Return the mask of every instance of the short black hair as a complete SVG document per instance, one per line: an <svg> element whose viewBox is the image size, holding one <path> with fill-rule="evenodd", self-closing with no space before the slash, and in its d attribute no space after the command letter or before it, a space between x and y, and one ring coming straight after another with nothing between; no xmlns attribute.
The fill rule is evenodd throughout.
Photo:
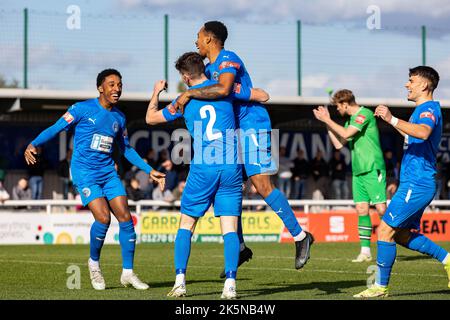
<svg viewBox="0 0 450 320"><path fill-rule="evenodd" d="M228 32L226 27L222 22L218 21L209 21L204 24L204 28L206 32L211 33L212 33L214 37L218 40L224 45L226 40L228 36Z"/></svg>
<svg viewBox="0 0 450 320"><path fill-rule="evenodd" d="M432 93L437 87L440 79L438 72L434 69L432 67L426 66L418 66L413 68L409 69L409 76L419 76L427 80L429 89Z"/></svg>
<svg viewBox="0 0 450 320"><path fill-rule="evenodd" d="M203 57L199 54L195 52L186 52L176 60L175 67L180 73L187 73L193 77L198 77L204 73L205 65L204 67Z"/></svg>
<svg viewBox="0 0 450 320"><path fill-rule="evenodd" d="M97 77L97 87L101 86L106 77L107 77L111 75L115 75L122 79L120 72L115 69L109 68L110 69L106 69L100 72Z"/></svg>

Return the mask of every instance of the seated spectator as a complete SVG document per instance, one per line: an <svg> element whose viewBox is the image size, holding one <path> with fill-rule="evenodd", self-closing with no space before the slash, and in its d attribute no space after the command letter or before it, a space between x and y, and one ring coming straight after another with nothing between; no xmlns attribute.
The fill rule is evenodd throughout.
<svg viewBox="0 0 450 320"><path fill-rule="evenodd" d="M32 193L30 187L29 189L28 180L25 178L21 178L18 182L13 188L12 193L12 199L15 200L31 200L32 198Z"/></svg>
<svg viewBox="0 0 450 320"><path fill-rule="evenodd" d="M126 188L126 191L129 199L133 201L138 201L144 199L144 192L140 187L139 181L137 178L133 177L130 181Z"/></svg>
<svg viewBox="0 0 450 320"><path fill-rule="evenodd" d="M174 200L173 201L181 200L182 194L184 190L186 183L186 181L180 181L178 184L177 188L175 188L173 192L172 192Z"/></svg>
<svg viewBox="0 0 450 320"><path fill-rule="evenodd" d="M149 176L145 171L138 169L137 170L134 176L138 181L141 189L143 193L143 199L151 199L154 187L149 178ZM147 159L144 159L145 162L147 162Z"/></svg>
<svg viewBox="0 0 450 320"><path fill-rule="evenodd" d="M279 159L278 182L278 186L280 191L288 198L290 197L291 189L291 179L293 174L291 170L294 166L293 161L286 157L286 147L279 147Z"/></svg>
<svg viewBox="0 0 450 320"><path fill-rule="evenodd" d="M10 196L3 184L3 180L0 180L0 203L4 203L3 202L10 199Z"/></svg>
<svg viewBox="0 0 450 320"><path fill-rule="evenodd" d="M329 166L323 157L323 154L321 150L317 150L314 159L311 160L310 165L312 173L313 180L312 193L316 194L315 198L326 198L328 191L329 170ZM313 198L314 200L314 195Z"/></svg>
<svg viewBox="0 0 450 320"><path fill-rule="evenodd" d="M348 185L346 179L346 165L345 161L342 156L341 152L338 150L334 150L333 157L330 161L331 177L332 181L333 193L334 199L348 199L349 194L349 190Z"/></svg>
<svg viewBox="0 0 450 320"><path fill-rule="evenodd" d="M166 177L165 190L169 190L172 191L177 187L178 183L178 173L175 171L173 163L171 160L165 160L157 170L161 172L166 174Z"/></svg>
<svg viewBox="0 0 450 320"><path fill-rule="evenodd" d="M303 149L301 149L297 151L297 156L294 160L294 167L292 168L294 187L293 185L292 199L303 199L305 194L306 186L306 182L310 173L309 164L305 158Z"/></svg>

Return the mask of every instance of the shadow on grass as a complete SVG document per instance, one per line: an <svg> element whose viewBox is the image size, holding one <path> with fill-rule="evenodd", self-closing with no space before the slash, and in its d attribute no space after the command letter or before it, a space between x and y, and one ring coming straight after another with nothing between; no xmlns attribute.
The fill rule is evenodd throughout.
<svg viewBox="0 0 450 320"><path fill-rule="evenodd" d="M416 292L390 294L390 297L394 297L409 296L414 296L430 294L446 294L449 299L450 297L450 289L446 290L445 289L443 290L434 291ZM434 297L433 300L435 299Z"/></svg>
<svg viewBox="0 0 450 320"><path fill-rule="evenodd" d="M314 294L316 296L345 293L340 290L356 287L360 287L364 285L366 281L356 280L352 280L348 281L340 281L332 282L328 281L322 282L315 282L300 284L287 284L283 285L277 284L267 284L264 286L276 286L276 287L252 289L243 290L239 290L238 293L240 293L242 298L258 296L267 295L271 295L279 293L283 293L300 291L309 290L319 290L324 293Z"/></svg>
<svg viewBox="0 0 450 320"><path fill-rule="evenodd" d="M186 285L187 287L192 284L201 283L218 283L220 288L223 285L224 281L223 279L201 279L199 280L188 280L186 281ZM173 286L174 285L174 281L167 281L163 282L146 282L150 287L151 288L162 288L166 287L170 290ZM239 281L251 280L248 278L242 278L244 279L239 279ZM201 294L204 295L206 294Z"/></svg>
<svg viewBox="0 0 450 320"><path fill-rule="evenodd" d="M399 261L408 261L425 260L431 260L431 258L429 256L425 255L415 255L413 256L397 256L396 260L397 259Z"/></svg>

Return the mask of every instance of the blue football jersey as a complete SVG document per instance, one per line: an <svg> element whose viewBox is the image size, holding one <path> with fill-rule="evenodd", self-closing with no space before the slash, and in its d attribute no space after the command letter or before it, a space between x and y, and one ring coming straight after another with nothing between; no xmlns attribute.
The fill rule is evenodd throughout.
<svg viewBox="0 0 450 320"><path fill-rule="evenodd" d="M428 139L424 140L409 136L405 136L404 154L401 165L400 182L409 182L413 181L419 184L434 184L434 177L436 173L436 158L442 134L442 116L439 102L435 101L428 101L416 107L409 120L410 123L419 124L425 124L431 127L432 132Z"/></svg>
<svg viewBox="0 0 450 320"><path fill-rule="evenodd" d="M261 103L248 101L250 93L246 88L253 88L252 81L241 58L233 52L222 49L214 63L208 63L205 68L205 73L208 78L212 80L218 81L220 74L225 73L232 73L235 77L234 95L238 100L234 100L234 106L239 128L245 131L251 129L258 130L262 129L267 130L271 130L270 118L266 109Z"/></svg>
<svg viewBox="0 0 450 320"><path fill-rule="evenodd" d="M91 182L101 182L111 177L111 175L116 173L112 156L114 142L116 141L123 148L123 144L128 144L128 138L126 128L126 123L124 114L115 107L109 111L102 107L97 98L73 104L62 117L66 124L64 129L68 130L73 127L74 129L74 148L71 163L71 173L75 184Z"/></svg>
<svg viewBox="0 0 450 320"><path fill-rule="evenodd" d="M193 144L194 156L190 165L201 166L206 169L211 168L237 166L237 139L235 135L236 125L232 102L232 96L223 99L214 101L192 99L185 107L183 115L173 107L175 100L163 110L163 115L167 121L172 121L179 118L184 117L186 126L193 140ZM212 85L216 83L215 81L207 80L201 84L190 87L193 89Z"/></svg>

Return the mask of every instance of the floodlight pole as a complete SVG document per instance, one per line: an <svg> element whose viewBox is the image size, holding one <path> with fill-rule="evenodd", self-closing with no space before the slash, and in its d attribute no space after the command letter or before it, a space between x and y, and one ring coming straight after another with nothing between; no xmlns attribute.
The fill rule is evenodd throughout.
<svg viewBox="0 0 450 320"><path fill-rule="evenodd" d="M297 20L297 67L298 87L298 96L302 96L302 79L301 60L301 48L302 50L301 42L302 44L301 37L301 20Z"/></svg>
<svg viewBox="0 0 450 320"><path fill-rule="evenodd" d="M23 88L27 89L28 87L28 9L24 7L23 15L24 13L24 29L23 48Z"/></svg>
<svg viewBox="0 0 450 320"><path fill-rule="evenodd" d="M169 22L169 18L168 14L165 14L164 17L164 45L165 63L165 67L164 72L165 76L165 80L168 82L169 77L168 66L168 62L169 56L168 52L169 48L169 37L168 32ZM167 90L168 92L168 87Z"/></svg>
<svg viewBox="0 0 450 320"><path fill-rule="evenodd" d="M426 64L426 26L424 25L423 24L421 28L422 46L422 65L425 66Z"/></svg>

